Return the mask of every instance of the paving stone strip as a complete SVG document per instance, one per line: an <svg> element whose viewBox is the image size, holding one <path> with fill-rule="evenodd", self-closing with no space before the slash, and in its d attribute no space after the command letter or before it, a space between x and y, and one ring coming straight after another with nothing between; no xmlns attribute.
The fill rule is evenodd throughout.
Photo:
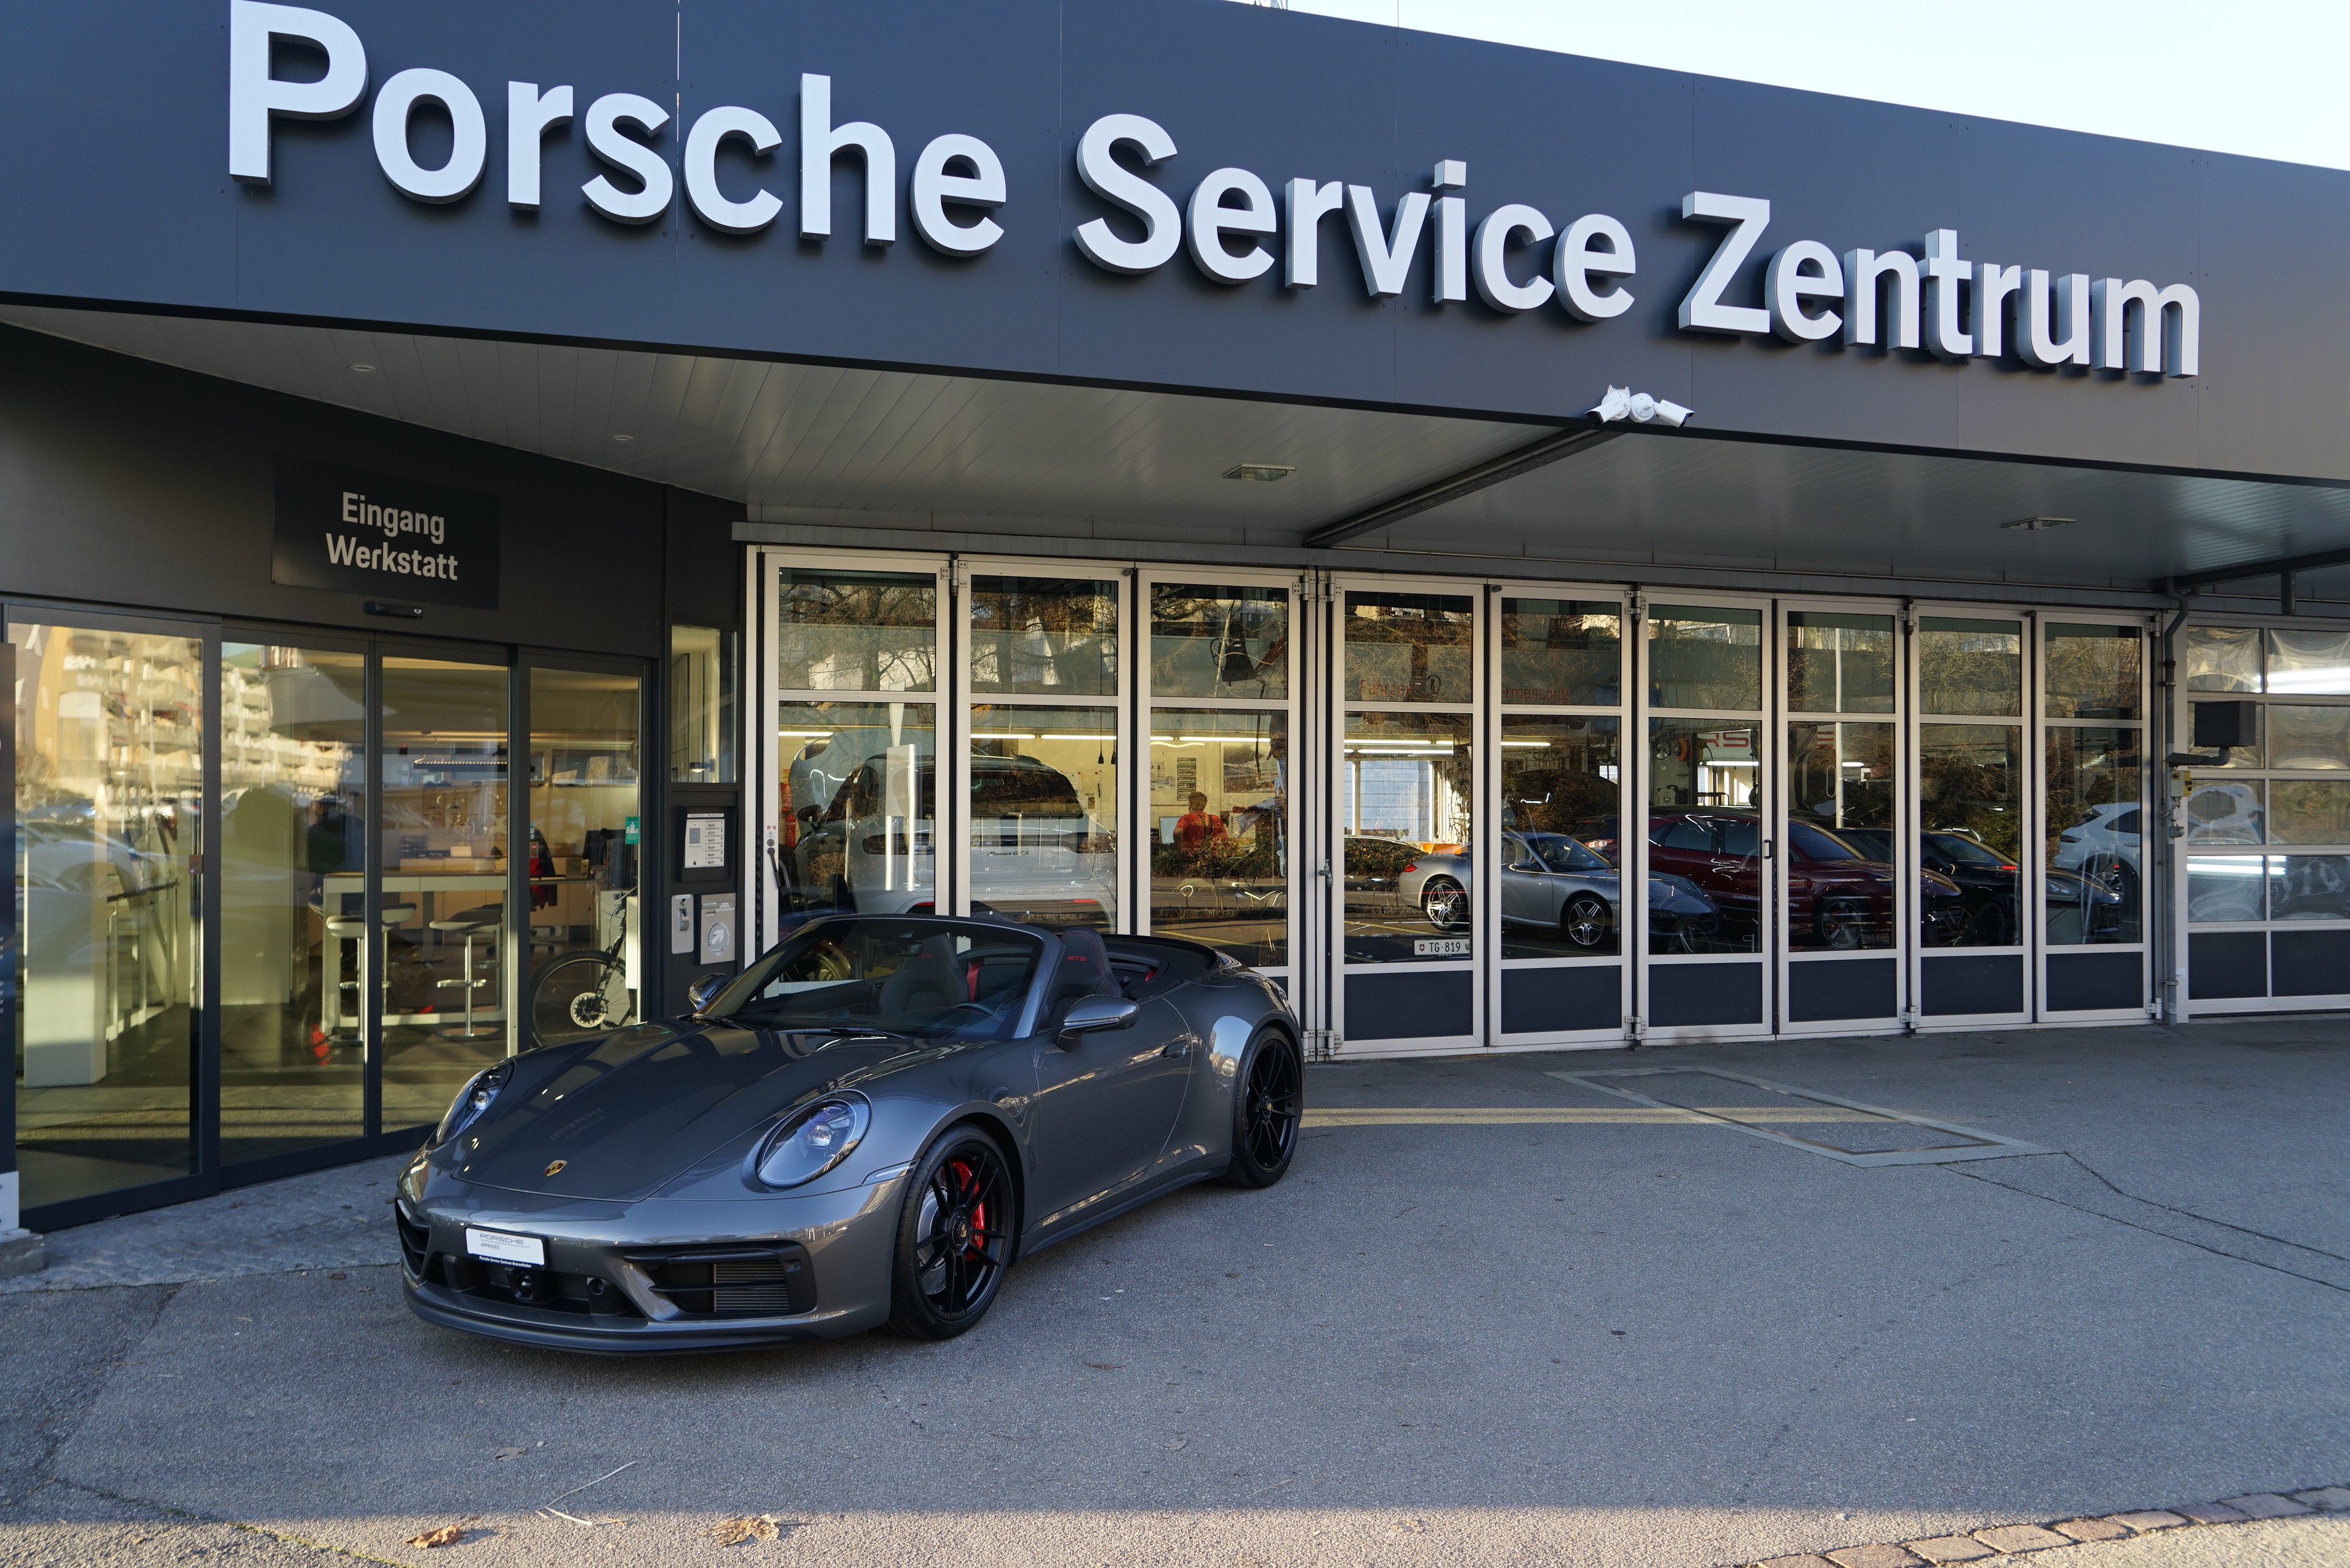
<svg viewBox="0 0 2350 1568"><path fill-rule="evenodd" d="M2002 1555L2018 1555L2092 1542L2120 1540L2160 1531L2241 1522L2327 1511L2350 1511L2350 1486L2336 1485L2283 1493L2254 1493L2210 1502L2053 1521L1989 1526L1970 1532L1897 1542L1865 1543L1816 1553L1798 1553L1761 1560L1750 1568L1916 1568L1919 1565L1969 1563Z"/></svg>

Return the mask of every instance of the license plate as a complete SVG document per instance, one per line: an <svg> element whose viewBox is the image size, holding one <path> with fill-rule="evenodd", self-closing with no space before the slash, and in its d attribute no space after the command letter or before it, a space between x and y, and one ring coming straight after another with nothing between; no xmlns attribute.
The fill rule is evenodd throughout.
<svg viewBox="0 0 2350 1568"><path fill-rule="evenodd" d="M1417 957L1467 957L1471 955L1471 939L1415 939L1413 954Z"/></svg>
<svg viewBox="0 0 2350 1568"><path fill-rule="evenodd" d="M539 1238L478 1229L467 1229L466 1246L470 1254L504 1262L544 1267L546 1262L544 1243Z"/></svg>

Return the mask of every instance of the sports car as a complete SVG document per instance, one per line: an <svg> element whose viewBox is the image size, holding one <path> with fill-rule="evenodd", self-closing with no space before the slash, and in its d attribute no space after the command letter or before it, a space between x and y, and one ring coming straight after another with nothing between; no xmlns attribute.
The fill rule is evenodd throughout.
<svg viewBox="0 0 2350 1568"><path fill-rule="evenodd" d="M698 986L693 1015L538 1047L499 1062L469 1081L399 1179L395 1208L407 1303L428 1322L530 1345L607 1354L721 1349L887 1330L913 1337L950 1338L981 1320L1014 1262L1174 1189L1210 1178L1256 1189L1277 1182L1293 1160L1303 1103L1299 1028L1274 984L1211 948L1184 940L1029 927L993 918L839 915L813 919L720 987Z"/></svg>

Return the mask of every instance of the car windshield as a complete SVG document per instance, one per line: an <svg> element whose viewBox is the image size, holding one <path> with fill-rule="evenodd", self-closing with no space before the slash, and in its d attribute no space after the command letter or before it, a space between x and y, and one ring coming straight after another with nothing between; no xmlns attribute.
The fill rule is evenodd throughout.
<svg viewBox="0 0 2350 1568"><path fill-rule="evenodd" d="M1995 866L2004 869L2012 869L2012 864L2002 857L1973 839L1954 834L1930 834L1926 836L1929 843L1956 863Z"/></svg>
<svg viewBox="0 0 2350 1568"><path fill-rule="evenodd" d="M1017 1029L1044 946L1038 935L1009 925L929 919L823 919L801 929L754 964L715 1000L705 1014L749 1028L886 1033L927 1039L1009 1039Z"/></svg>
<svg viewBox="0 0 2350 1568"><path fill-rule="evenodd" d="M1549 870L1565 873L1580 873L1612 869L1612 864L1574 838L1556 834L1527 834L1524 840L1543 865Z"/></svg>
<svg viewBox="0 0 2350 1568"><path fill-rule="evenodd" d="M1867 854L1829 833L1804 823L1789 823L1789 835L1799 858L1817 862L1839 862L1868 859Z"/></svg>

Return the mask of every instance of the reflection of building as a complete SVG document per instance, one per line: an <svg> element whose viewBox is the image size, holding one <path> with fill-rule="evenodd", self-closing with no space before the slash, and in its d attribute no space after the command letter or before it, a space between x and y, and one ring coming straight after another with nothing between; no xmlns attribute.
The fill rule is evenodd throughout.
<svg viewBox="0 0 2350 1568"><path fill-rule="evenodd" d="M781 223L717 239L689 169L642 227L572 199L513 223L494 159L471 194L427 204L387 185L359 119L266 120L276 175L113 156L112 103L153 104L175 145L218 150L219 64L131 38L109 60L121 91L53 104L42 175L65 206L0 252L0 450L15 547L1 570L16 680L17 1185L46 1224L411 1142L484 1063L681 1006L730 909L749 949L843 901L1193 935L1274 975L1321 1055L2103 1022L2350 1002L2350 597L2330 495L2350 479L2325 390L2344 374L2297 255L2327 254L2350 175L2160 159L2046 130L2012 130L2017 166L2074 171L2062 210L1980 179L1950 118L1761 89L1707 95L1666 74L1211 6L1160 17L1173 51L1134 51L1130 7L1076 7L1044 25L908 36L885 8L831 16L825 49L910 169L921 137L978 136L1007 163L997 249L965 256L902 185L873 189L894 245L842 200L828 240ZM1812 240L1833 256L1925 231L1937 256L2019 275L2026 348L2040 275L2085 256L2114 269L2064 373L1917 301L1920 350L1843 340L1825 292L1772 324L1765 252ZM1351 217L1221 242L1268 270L1229 288L1180 229L1215 92L1160 63L1247 57L1294 84L1222 153L1265 180L1365 181L1392 264L1354 247ZM789 125L798 7L743 7L687 30L691 71L591 0L584 20L676 118L657 143L685 161L702 114L739 106ZM1609 169L1628 274L1558 269L1557 239L1449 250L1503 207L1553 200L1508 171L1589 104L1667 132L1623 147ZM1147 99L1183 161L1134 166L1176 205L1162 259L1113 276L1071 235L1142 232L1070 163L1098 105ZM1682 335L1679 297L1730 230L1682 216L1690 161L1751 170L1773 226ZM427 27L430 60L479 94L527 66L505 36ZM1699 411L1674 430L1586 413L1622 379ZM1852 183L1797 152L1822 139L1877 149L1903 181ZM579 137L547 137L546 190L581 190L597 172ZM27 78L69 79L82 59L39 28L16 42ZM1612 857L1567 895L1529 835ZM1434 83L1508 78L1532 85L1400 118ZM328 8L376 48L414 18L357 0ZM1537 286L1622 291L1625 317L1574 318ZM1409 172L1460 160L1480 172L1440 196ZM1898 283L1875 300L1882 337L1912 325ZM2194 744L2194 712L2231 706L2223 743ZM789 179L756 161L727 168L731 192ZM2167 756L2206 755L2171 809Z"/></svg>

